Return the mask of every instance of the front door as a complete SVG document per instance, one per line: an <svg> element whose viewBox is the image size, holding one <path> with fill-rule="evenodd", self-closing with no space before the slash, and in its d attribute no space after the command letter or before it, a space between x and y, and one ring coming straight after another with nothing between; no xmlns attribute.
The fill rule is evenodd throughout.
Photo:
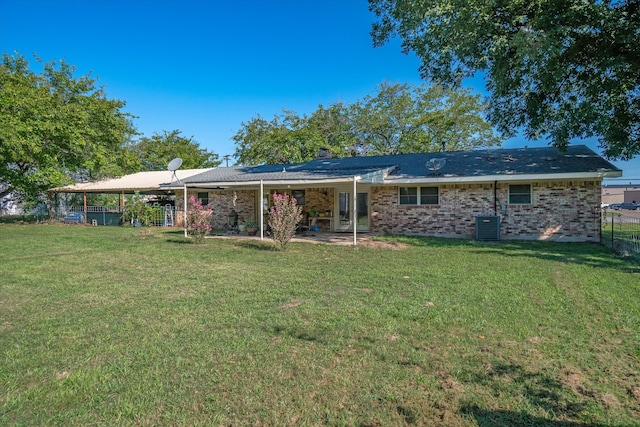
<svg viewBox="0 0 640 427"><path fill-rule="evenodd" d="M335 226L335 231L353 231L353 195L352 191L346 190L337 190L335 211L337 215ZM358 192L356 198L356 215L357 231L369 231L369 209L368 192Z"/></svg>

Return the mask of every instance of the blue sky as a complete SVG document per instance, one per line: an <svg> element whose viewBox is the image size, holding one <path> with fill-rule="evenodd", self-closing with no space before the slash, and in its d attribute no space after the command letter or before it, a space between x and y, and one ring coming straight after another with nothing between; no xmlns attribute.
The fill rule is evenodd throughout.
<svg viewBox="0 0 640 427"><path fill-rule="evenodd" d="M10 53L17 51L32 62L34 52L44 60L63 59L78 68L76 76L91 72L106 89L108 97L127 101L126 111L136 116L135 127L145 136L177 129L185 136L194 138L201 146L222 156L234 154L235 148L231 139L245 122L259 115L269 120L284 108L303 114L311 113L321 104L326 106L339 101L352 102L374 92L377 85L386 80L414 84L422 84L418 71L419 62L414 56L401 54L398 40L379 48L374 48L369 33L374 17L369 11L366 0L227 0L0 0L0 51ZM623 181L640 181L640 157L628 162L612 162L625 171ZM519 137L502 144L506 148L546 145L547 141L527 141ZM470 82L479 93L485 91L481 80ZM588 145L598 152L597 142L587 141Z"/></svg>

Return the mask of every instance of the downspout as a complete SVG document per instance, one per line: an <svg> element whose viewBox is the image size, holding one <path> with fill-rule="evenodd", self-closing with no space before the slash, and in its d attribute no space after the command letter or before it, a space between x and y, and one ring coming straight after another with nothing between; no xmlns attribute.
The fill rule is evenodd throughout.
<svg viewBox="0 0 640 427"><path fill-rule="evenodd" d="M187 230L187 186L185 182L183 189L184 193L183 200L184 205L183 206L183 212L184 210L183 219L184 231L184 235L185 239L188 235Z"/></svg>
<svg viewBox="0 0 640 427"><path fill-rule="evenodd" d="M83 194L83 198L84 216L84 223L86 226L87 222L87 196L85 191Z"/></svg>
<svg viewBox="0 0 640 427"><path fill-rule="evenodd" d="M264 195L263 189L264 191L263 184L263 180L260 180L259 202L259 207L260 229L260 239L264 241L264 220L263 193Z"/></svg>
<svg viewBox="0 0 640 427"><path fill-rule="evenodd" d="M353 234L353 246L356 246L357 238L357 205L356 207L357 201L357 195L356 176L354 176L353 179Z"/></svg>

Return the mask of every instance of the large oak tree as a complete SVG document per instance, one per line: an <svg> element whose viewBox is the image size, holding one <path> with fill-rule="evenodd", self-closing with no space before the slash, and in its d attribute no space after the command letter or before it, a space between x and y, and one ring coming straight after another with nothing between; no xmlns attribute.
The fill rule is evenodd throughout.
<svg viewBox="0 0 640 427"><path fill-rule="evenodd" d="M74 78L75 68L63 61L43 63L40 59L35 59L42 68L40 73L33 72L24 56L4 54L0 61L0 198L10 194L21 200L34 201L49 188L71 182L70 175L81 173L94 177L116 174L121 171L121 153L124 146L134 132L129 115L121 110L126 105L123 101L107 98L102 88L95 87L95 80L89 74Z"/></svg>
<svg viewBox="0 0 640 427"><path fill-rule="evenodd" d="M240 164L281 163L297 163L314 159L321 147L329 149L334 157L395 154L449 150L462 150L499 145L501 138L484 119L485 106L479 95L474 95L465 88L445 89L440 86L414 86L396 83L383 83L377 88L377 92L351 104L335 103L326 108L321 106L309 116L300 116L294 112L286 110L269 121L259 116L243 124L233 139L236 145L235 156Z"/></svg>
<svg viewBox="0 0 640 427"><path fill-rule="evenodd" d="M572 138L598 137L604 154L610 158L629 159L640 151L640 0L566 0L562 1L534 0L523 1L449 0L402 1L398 0L369 0L370 9L378 18L372 29L373 45L380 46L395 37L400 37L404 52L414 52L422 61L421 72L424 78L453 86L460 85L464 78L484 72L490 95L490 121L501 131L512 134L523 128L528 138L548 137L553 144L561 148L566 146Z"/></svg>

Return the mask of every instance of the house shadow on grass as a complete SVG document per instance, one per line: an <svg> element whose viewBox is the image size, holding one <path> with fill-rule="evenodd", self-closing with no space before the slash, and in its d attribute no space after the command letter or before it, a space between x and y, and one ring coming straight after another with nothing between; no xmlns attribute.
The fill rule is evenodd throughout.
<svg viewBox="0 0 640 427"><path fill-rule="evenodd" d="M398 241L413 246L419 246L433 248L450 248L463 247L478 254L496 254L506 257L530 257L565 263L582 264L598 268L614 268L627 273L640 273L640 265L636 264L631 260L619 258L610 250L602 245L594 243L574 243L543 241L530 241L508 240L493 242L483 242L466 239L455 239L413 236L382 236L377 239Z"/></svg>
<svg viewBox="0 0 640 427"><path fill-rule="evenodd" d="M477 253L494 253L504 257L530 257L568 264L579 264L597 268L613 268L626 273L640 273L640 265L636 264L631 260L619 258L607 248L601 245L593 243L575 243L512 241L491 243L473 242L479 246Z"/></svg>

